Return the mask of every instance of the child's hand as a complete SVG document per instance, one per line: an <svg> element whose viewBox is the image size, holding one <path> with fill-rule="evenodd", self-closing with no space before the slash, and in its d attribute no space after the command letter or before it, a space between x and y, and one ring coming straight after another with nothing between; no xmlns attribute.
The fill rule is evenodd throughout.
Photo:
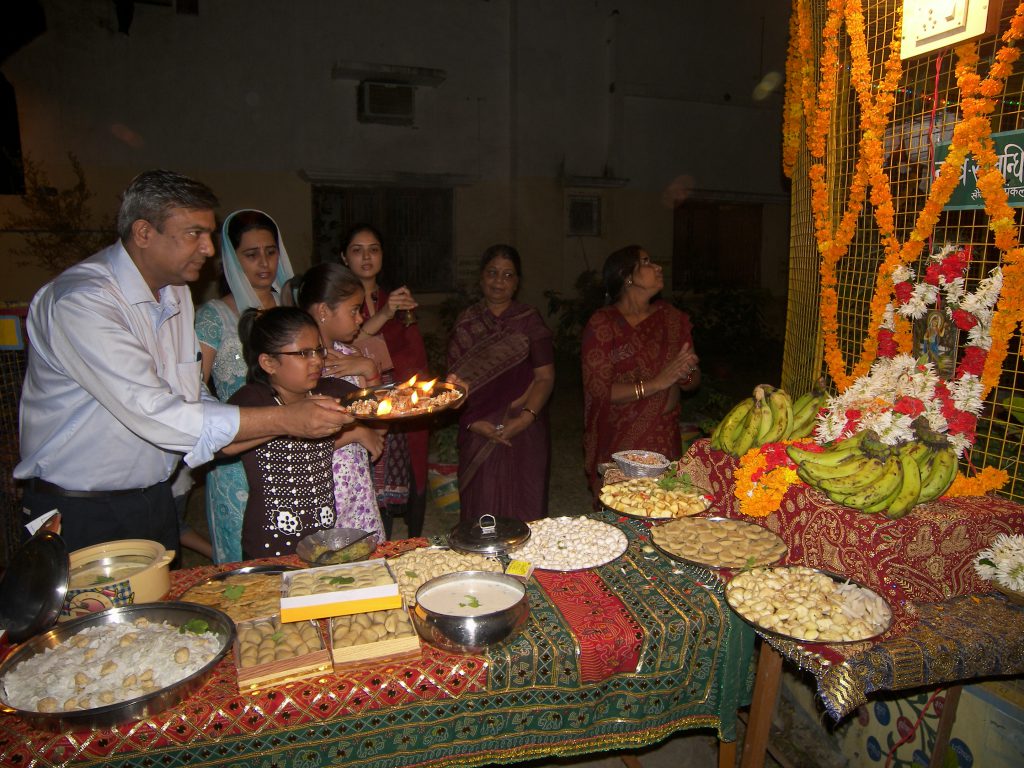
<svg viewBox="0 0 1024 768"><path fill-rule="evenodd" d="M354 429L354 437L357 442L367 449L370 455L371 462L376 461L380 456L383 450L384 444L384 435L373 429L363 426L359 426Z"/></svg>
<svg viewBox="0 0 1024 768"><path fill-rule="evenodd" d="M380 374L375 361L371 358L356 354L345 355L330 348L324 366L323 375L331 377L356 376L363 376L370 383L379 383Z"/></svg>

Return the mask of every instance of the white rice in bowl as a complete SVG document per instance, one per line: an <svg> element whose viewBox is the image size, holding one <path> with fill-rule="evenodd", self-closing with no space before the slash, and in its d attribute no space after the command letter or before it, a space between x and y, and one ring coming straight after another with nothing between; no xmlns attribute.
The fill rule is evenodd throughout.
<svg viewBox="0 0 1024 768"><path fill-rule="evenodd" d="M173 685L198 671L215 657L223 641L213 632L196 632L164 622L153 622L141 617L132 623L101 624L85 628L60 644L28 658L6 673L2 682L6 704L22 710L40 712L64 712L96 708L124 702Z"/></svg>

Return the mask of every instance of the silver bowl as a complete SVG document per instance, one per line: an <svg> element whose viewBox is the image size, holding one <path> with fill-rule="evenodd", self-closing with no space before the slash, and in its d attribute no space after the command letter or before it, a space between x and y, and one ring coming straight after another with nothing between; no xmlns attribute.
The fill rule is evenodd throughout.
<svg viewBox="0 0 1024 768"><path fill-rule="evenodd" d="M61 624L49 631L36 636L17 647L0 665L0 711L20 717L35 728L52 731L79 730L109 727L128 721L152 716L178 703L204 685L217 664L234 645L235 625L225 613L209 607L185 602L165 602L118 607L84 616ZM191 675L169 686L123 702L82 710L48 713L23 710L11 706L6 702L3 681L7 672L21 662L60 644L84 629L102 624L132 623L141 618L181 626L195 619L206 620L210 631L221 639L221 646L213 659Z"/></svg>
<svg viewBox="0 0 1024 768"><path fill-rule="evenodd" d="M529 605L525 585L518 580L502 573L479 571L464 571L440 576L426 582L416 591L416 604L411 613L416 630L426 643L453 652L476 652L510 639L524 626L529 616ZM489 611L488 602L493 602L494 609Z"/></svg>

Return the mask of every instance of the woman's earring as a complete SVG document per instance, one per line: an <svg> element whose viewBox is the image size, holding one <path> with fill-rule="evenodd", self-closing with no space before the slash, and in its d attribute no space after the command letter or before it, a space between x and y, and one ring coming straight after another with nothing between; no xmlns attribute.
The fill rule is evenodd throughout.
<svg viewBox="0 0 1024 768"><path fill-rule="evenodd" d="M633 284L633 282L631 278L627 278L626 283L627 286L632 286Z"/></svg>
<svg viewBox="0 0 1024 768"><path fill-rule="evenodd" d="M325 315L321 315L319 319L321 324L323 324L324 323L326 319Z"/></svg>

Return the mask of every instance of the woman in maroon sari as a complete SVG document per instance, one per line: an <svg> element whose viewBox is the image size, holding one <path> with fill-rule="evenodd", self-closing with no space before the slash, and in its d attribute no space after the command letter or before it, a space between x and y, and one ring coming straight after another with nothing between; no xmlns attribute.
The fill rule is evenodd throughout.
<svg viewBox="0 0 1024 768"><path fill-rule="evenodd" d="M554 385L552 335L535 309L514 300L521 273L520 256L510 245L493 245L484 252L481 263L480 286L484 299L463 312L455 325L448 349L449 370L470 386L470 394L460 416L459 446L459 488L462 520L475 520L485 513L528 521L546 517L550 450L546 406Z"/></svg>
<svg viewBox="0 0 1024 768"><path fill-rule="evenodd" d="M385 383L406 381L414 375L422 376L428 373L426 349L412 310L418 306L408 288L404 286L390 292L378 286L377 279L383 265L382 237L375 228L367 224L358 224L350 229L342 245L341 260L362 282L365 293L362 334L354 344L381 365ZM404 516L410 538L421 535L425 516L429 430L421 428L408 428L394 424L388 433L384 453L374 467L374 483L387 537L391 539L393 516Z"/></svg>
<svg viewBox="0 0 1024 768"><path fill-rule="evenodd" d="M655 299L663 287L662 270L640 246L632 245L612 253L604 264L603 277L609 305L594 313L583 332L582 347L585 428L584 433L585 468L595 496L601 487L597 471L598 463L610 461L612 453L632 448L659 452L671 459L680 458L679 391L694 391L700 384L699 362L692 345L690 318L667 302Z"/></svg>

